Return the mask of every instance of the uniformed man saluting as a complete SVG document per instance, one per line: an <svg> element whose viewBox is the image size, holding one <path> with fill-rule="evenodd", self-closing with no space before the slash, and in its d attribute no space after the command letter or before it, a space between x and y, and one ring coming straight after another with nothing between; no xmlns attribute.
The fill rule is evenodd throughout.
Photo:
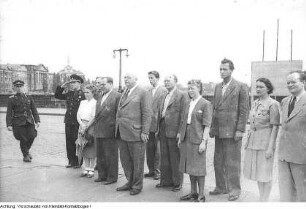
<svg viewBox="0 0 306 209"><path fill-rule="evenodd" d="M81 89L81 83L83 83L83 79L79 76L75 74L70 76L70 81L66 82L61 86L58 86L55 93L55 98L63 100L66 100L66 105L67 109L64 122L65 123L66 143L66 148L68 161L68 165L66 165L66 168L74 167L75 168L79 168L80 164L76 155L76 146L75 141L77 140L78 134L79 124L77 120L77 113L81 100L84 100L85 98L83 91ZM67 89L69 83L70 87L70 90Z"/></svg>
<svg viewBox="0 0 306 209"><path fill-rule="evenodd" d="M29 151L37 134L35 127L39 127L40 119L32 97L29 96L24 93L24 82L20 80L13 81L13 88L16 92L16 94L9 97L7 109L6 121L8 130L13 132L15 138L20 141L20 147L24 158L23 159L24 162L31 162L32 157Z"/></svg>

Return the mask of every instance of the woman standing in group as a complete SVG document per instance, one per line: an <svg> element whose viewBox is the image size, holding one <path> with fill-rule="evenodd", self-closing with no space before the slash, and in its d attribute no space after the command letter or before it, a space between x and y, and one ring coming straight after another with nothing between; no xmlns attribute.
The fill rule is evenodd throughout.
<svg viewBox="0 0 306 209"><path fill-rule="evenodd" d="M184 173L188 173L190 177L191 185L191 190L190 194L185 195L180 198L182 200L194 200L198 202L205 202L204 190L206 170L206 154L207 142L209 138L209 132L211 121L212 116L212 112L210 103L201 96L202 84L200 80L192 80L188 82L188 92L191 99L187 106L186 105L185 114L181 123L180 133L179 135L178 146L180 146L180 171ZM197 183L199 188L199 193L197 193Z"/></svg>
<svg viewBox="0 0 306 209"><path fill-rule="evenodd" d="M85 86L84 91L85 96L86 100L82 100L79 107L77 114L77 118L79 125L80 123L79 129L79 133L78 138L76 142L77 150L77 155L79 159L79 163L82 158L83 158L84 164L84 170L82 171L81 178L86 176L91 179L94 175L95 157L95 148L94 143L88 143L88 138L87 140L84 136L85 131L88 127L88 125L92 123L95 117L96 104L96 100L93 97L94 94L96 90L96 86L90 84Z"/></svg>
<svg viewBox="0 0 306 209"><path fill-rule="evenodd" d="M280 123L280 118L279 103L269 96L273 91L273 86L269 79L263 78L259 78L256 82L256 92L259 97L253 104L251 109L249 118L250 120L250 129L245 146L246 150L244 164L244 176L247 178L258 182L258 185L260 197L260 201L268 201L272 185L273 164L275 147L276 140Z"/></svg>

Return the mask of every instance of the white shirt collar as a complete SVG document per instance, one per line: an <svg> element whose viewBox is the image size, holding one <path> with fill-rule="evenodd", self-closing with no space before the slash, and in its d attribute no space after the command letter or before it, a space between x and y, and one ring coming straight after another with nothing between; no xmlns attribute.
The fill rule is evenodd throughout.
<svg viewBox="0 0 306 209"><path fill-rule="evenodd" d="M130 95L134 89L139 85L137 83L135 86L131 88L128 95Z"/></svg>

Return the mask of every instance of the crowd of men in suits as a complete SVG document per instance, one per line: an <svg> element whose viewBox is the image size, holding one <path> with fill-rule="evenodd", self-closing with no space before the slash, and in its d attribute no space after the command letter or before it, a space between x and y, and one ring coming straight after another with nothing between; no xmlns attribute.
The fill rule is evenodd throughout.
<svg viewBox="0 0 306 209"><path fill-rule="evenodd" d="M137 77L132 73L125 74L124 79L126 89L120 94L113 87L113 79L109 77L98 77L95 82L96 87L100 90L96 96L97 102L94 128L98 177L94 181L101 182L106 185L117 182L118 176L118 154L127 180L123 186L117 188L117 191L129 191L131 195L137 195L143 190L143 177L150 177L159 181L156 188L171 187L174 192L178 191L182 188L183 174L179 171L180 151L177 144L179 138L180 124L189 100L188 94L177 88L178 79L174 74L165 76L164 85L159 84L160 74L156 71L152 71L147 74L151 85L149 90L145 89L137 84ZM240 178L241 168L241 150L242 138L245 133L249 110L249 94L247 85L234 79L232 75L235 66L231 60L223 59L220 65L220 74L223 81L216 85L212 105L212 118L209 136L215 139L214 165L216 184L215 190L209 192L210 195L228 194L228 201L234 201L239 198L241 191ZM290 201L306 201L306 94L304 88L305 80L305 74L298 72L292 72L287 79L288 88L292 95L299 97L295 108L294 115L286 116L288 105L291 95L283 100L282 105L283 118L279 149L280 185L281 200ZM55 94L56 98L66 100L67 110L65 117L66 144L68 163L67 168L78 167L82 164L75 155L75 142L78 136L78 124L76 115L80 102L85 98L81 88L82 78L72 74L70 83L71 90L64 94L65 86L58 87ZM23 105L18 94L8 101L7 124L9 130L14 130L15 137L21 142L28 141L27 136L23 136L24 131L19 127L30 126L33 130L33 124L40 123L36 109L32 106L32 100L23 99L31 102L23 108L31 108L33 112L17 109ZM30 115L30 113L34 115L35 120L28 120L23 123L16 123L21 117ZM20 145L27 162L28 160L30 146L25 150L25 145ZM144 174L144 163L146 157L149 172ZM18 89L21 84L17 82L13 84ZM33 141L35 136L29 136Z"/></svg>

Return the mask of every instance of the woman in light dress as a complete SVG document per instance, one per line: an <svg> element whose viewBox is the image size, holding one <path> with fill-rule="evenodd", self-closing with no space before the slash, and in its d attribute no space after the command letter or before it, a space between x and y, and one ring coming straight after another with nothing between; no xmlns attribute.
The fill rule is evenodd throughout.
<svg viewBox="0 0 306 209"><path fill-rule="evenodd" d="M245 146L246 150L244 164L244 176L248 179L257 181L259 190L260 201L268 201L272 185L273 163L274 158L275 144L280 123L280 118L279 103L269 96L273 91L273 86L269 79L263 78L259 78L256 82L256 92L259 98L255 100L252 106L249 117L250 121L250 129Z"/></svg>
<svg viewBox="0 0 306 209"><path fill-rule="evenodd" d="M83 158L84 165L81 177L83 177L88 176L86 177L91 178L94 176L95 158L95 146L93 142L89 144L87 139L83 136L85 131L88 127L88 125L92 123L95 117L96 106L96 102L97 102L93 97L94 94L97 88L93 85L89 84L84 87L84 92L86 100L82 100L79 107L77 114L77 118L79 125L80 123L78 138L76 142L77 150L76 152L80 163L82 158Z"/></svg>
<svg viewBox="0 0 306 209"><path fill-rule="evenodd" d="M206 171L206 154L207 144L209 137L209 133L212 116L212 111L211 104L201 96L202 84L200 80L192 80L188 82L188 92L191 99L185 108L185 113L183 119L181 123L178 145L180 148L180 164L179 166L180 172L189 174L191 185L191 192L186 195L181 197L180 200L192 200L198 202L205 202L204 190ZM197 192L197 188L199 192Z"/></svg>

